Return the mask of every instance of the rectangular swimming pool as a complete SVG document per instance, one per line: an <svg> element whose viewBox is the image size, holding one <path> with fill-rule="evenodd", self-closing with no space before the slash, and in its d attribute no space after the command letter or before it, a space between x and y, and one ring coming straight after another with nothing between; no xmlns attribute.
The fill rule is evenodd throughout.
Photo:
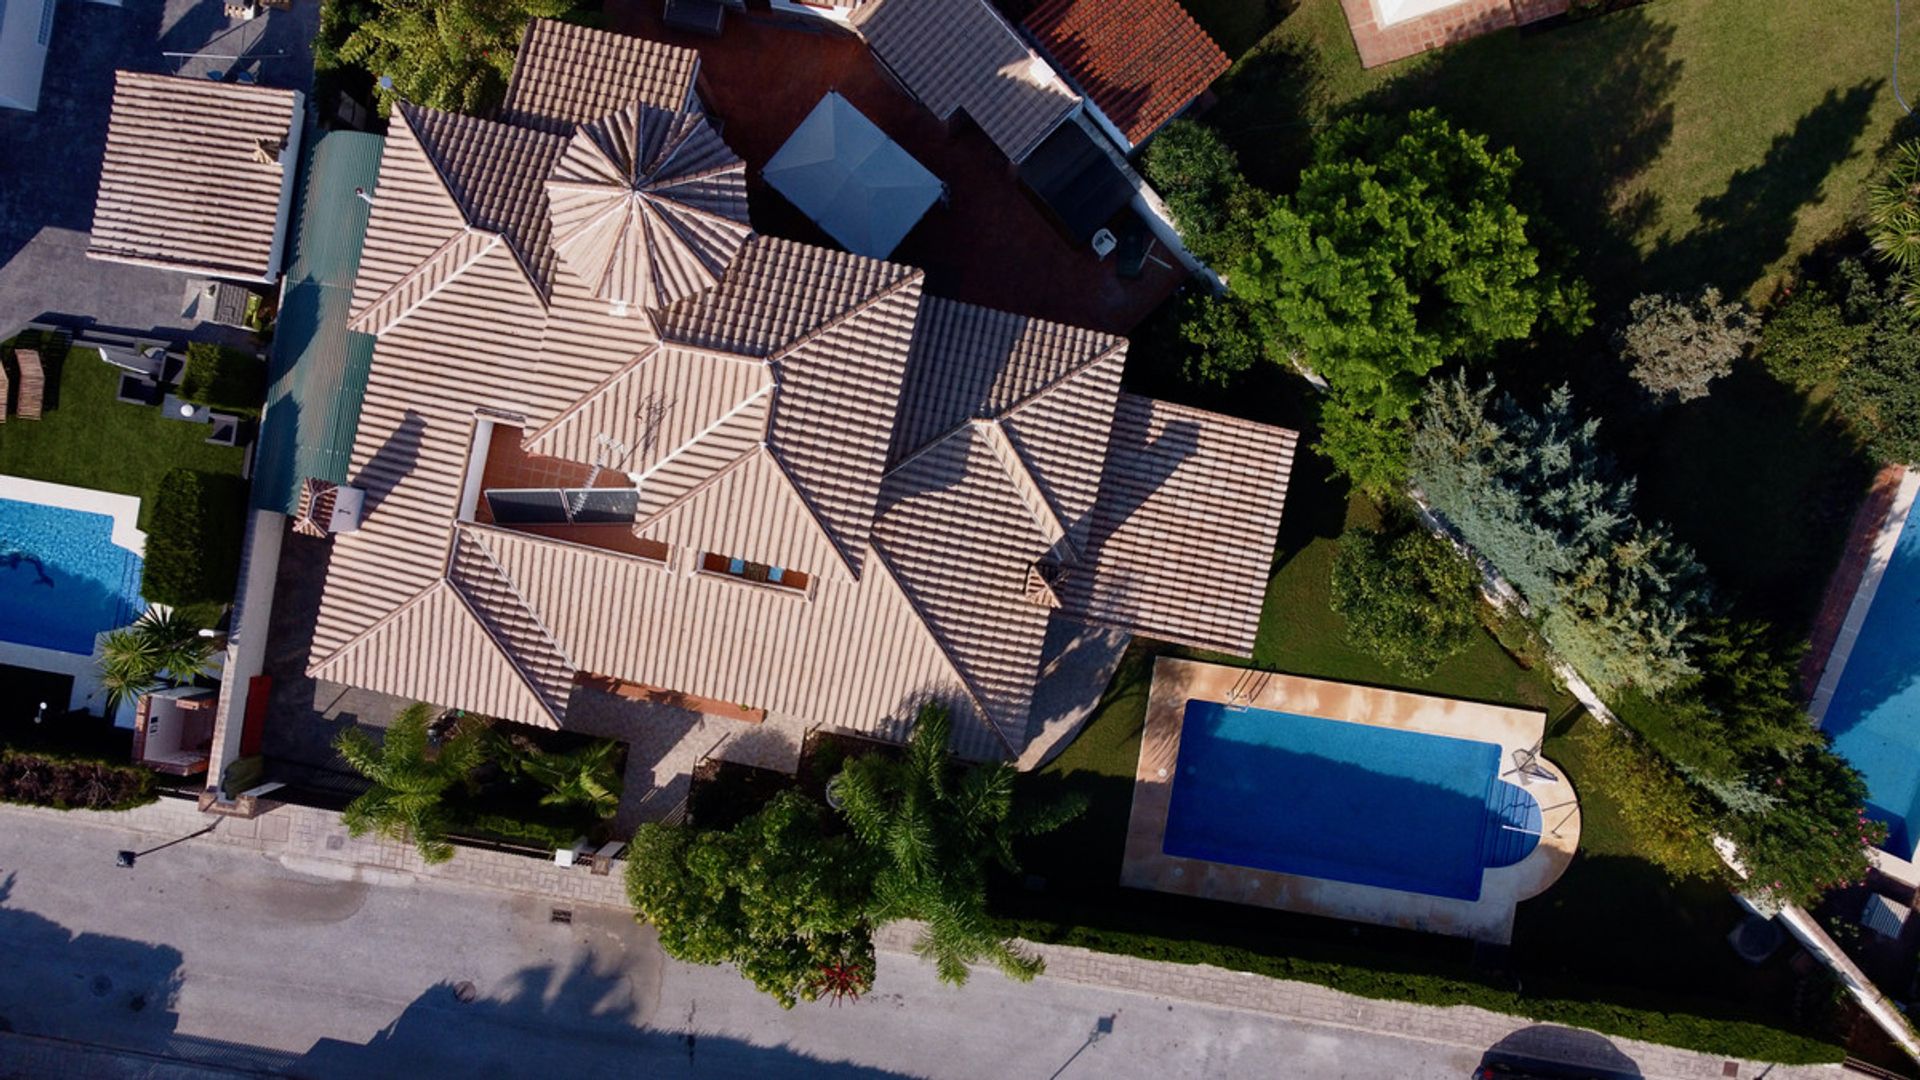
<svg viewBox="0 0 1920 1080"><path fill-rule="evenodd" d="M1531 850L1539 812L1530 794L1500 780L1501 748L1491 743L1197 700L1186 705L1162 850L1171 855L1311 877L1465 900L1478 900L1484 867L1515 862Z"/></svg>
<svg viewBox="0 0 1920 1080"><path fill-rule="evenodd" d="M109 515L0 498L0 640L84 656L92 654L97 633L131 623L144 607L140 595L142 558L113 542L114 519Z"/></svg>
<svg viewBox="0 0 1920 1080"><path fill-rule="evenodd" d="M1911 508L1822 719L1822 727L1832 735L1834 748L1861 771L1869 787L1869 814L1888 823L1887 849L1904 858L1911 858L1920 839L1920 516Z"/></svg>

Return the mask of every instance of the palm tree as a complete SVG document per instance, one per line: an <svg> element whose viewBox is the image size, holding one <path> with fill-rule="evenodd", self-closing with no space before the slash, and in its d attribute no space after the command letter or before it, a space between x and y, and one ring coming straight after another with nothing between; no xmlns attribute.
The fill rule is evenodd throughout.
<svg viewBox="0 0 1920 1080"><path fill-rule="evenodd" d="M613 740L599 740L571 751L551 752L515 741L510 743L507 767L546 789L540 800L541 805L565 807L583 806L599 818L611 816L617 808L622 792L622 780L615 767L620 746Z"/></svg>
<svg viewBox="0 0 1920 1080"><path fill-rule="evenodd" d="M1913 280L1920 271L1920 139L1902 142L1893 151L1889 165L1869 189L1868 234L1873 248L1885 260Z"/></svg>
<svg viewBox="0 0 1920 1080"><path fill-rule="evenodd" d="M111 631L103 638L99 666L100 682L107 693L106 710L110 716L124 701L138 699L157 688L159 667L152 642L132 626Z"/></svg>
<svg viewBox="0 0 1920 1080"><path fill-rule="evenodd" d="M945 704L931 700L921 707L903 759L870 754L849 762L834 783L835 796L856 837L879 857L871 916L875 923L918 918L927 924L915 950L934 963L941 980L957 985L965 982L973 962L988 961L1010 976L1025 981L1042 971L1042 961L999 935L985 907L989 864L1017 874L1014 840L1054 829L1084 811L1084 800L1063 800L1039 806L1015 806L1013 770L1003 762L957 770L946 754L952 720Z"/></svg>
<svg viewBox="0 0 1920 1080"><path fill-rule="evenodd" d="M403 710L387 728L383 741L376 743L362 729L349 728L336 737L335 748L351 767L374 784L348 806L341 817L352 835L359 836L371 831L403 841L411 839L427 863L449 861L454 850L446 838L450 820L443 800L447 792L480 765L485 756L484 727L464 722L434 751L427 736L431 707L417 702Z"/></svg>
<svg viewBox="0 0 1920 1080"><path fill-rule="evenodd" d="M174 609L151 608L132 628L150 647L157 672L169 674L175 681L188 681L205 672L209 665L214 651L214 639L201 635L200 628L179 617Z"/></svg>

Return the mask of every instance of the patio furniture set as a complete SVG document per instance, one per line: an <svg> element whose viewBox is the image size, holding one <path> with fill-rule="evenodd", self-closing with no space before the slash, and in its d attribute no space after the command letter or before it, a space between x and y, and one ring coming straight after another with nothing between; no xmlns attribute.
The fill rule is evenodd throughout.
<svg viewBox="0 0 1920 1080"><path fill-rule="evenodd" d="M129 351L103 347L99 350L102 360L120 371L116 399L122 403L160 407L164 418L181 422L210 425L211 431L204 442L218 446L240 446L245 420L242 416L218 412L206 406L181 399L171 390L185 366L184 359L160 346L140 345Z"/></svg>

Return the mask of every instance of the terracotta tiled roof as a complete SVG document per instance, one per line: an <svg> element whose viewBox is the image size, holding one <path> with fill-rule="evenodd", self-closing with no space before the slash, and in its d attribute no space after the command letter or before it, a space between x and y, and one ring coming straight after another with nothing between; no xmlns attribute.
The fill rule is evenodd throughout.
<svg viewBox="0 0 1920 1080"><path fill-rule="evenodd" d="M286 144L295 137L302 96L293 91L118 70L87 254L97 257L256 280L277 274L297 155Z"/></svg>
<svg viewBox="0 0 1920 1080"><path fill-rule="evenodd" d="M1190 103L1231 66L1230 60L1177 0L1044 0L1022 24L1050 57L1134 146L1139 144Z"/></svg>
<svg viewBox="0 0 1920 1080"><path fill-rule="evenodd" d="M924 105L945 120L962 110L1016 164L1075 107L1079 99L1048 64L1036 55L987 0L868 0L853 12L852 22L886 66Z"/></svg>
<svg viewBox="0 0 1920 1080"><path fill-rule="evenodd" d="M553 245L599 298L614 304L658 309L713 286L749 234L745 166L699 113L672 113L637 104L579 129L545 184L554 222Z"/></svg>
<svg viewBox="0 0 1920 1080"><path fill-rule="evenodd" d="M533 20L523 36L499 119L509 124L569 136L577 125L593 122L636 103L675 112L689 108L698 64L697 51L629 35L549 20Z"/></svg>
<svg viewBox="0 0 1920 1080"><path fill-rule="evenodd" d="M316 676L534 723L564 724L578 674L590 673L898 738L918 701L935 694L962 702L954 748L972 757L1007 757L1024 748L1048 627L1068 615L1222 647L1250 647L1294 436L1120 394L1124 340L922 296L920 271L789 241L749 237L709 286L659 310L614 314L592 260L553 258L543 293L516 244L555 236L523 224L548 184L515 148L563 144L560 134L517 135L402 108L388 136L355 298L357 318L379 333L349 480L367 493L360 530L335 535L309 669ZM622 552L460 519L481 425L522 452L614 468L635 478L637 536ZM784 566L811 579L805 593L701 571L703 552ZM470 165L459 155L486 145L502 148L509 162Z"/></svg>
<svg viewBox="0 0 1920 1080"><path fill-rule="evenodd" d="M567 143L563 138L540 131L402 104L395 111L406 113L420 145L438 173L470 227L503 236L526 267L534 285L544 294L551 286L555 254L551 239L551 217L543 181L551 174Z"/></svg>
<svg viewBox="0 0 1920 1080"><path fill-rule="evenodd" d="M1294 432L1122 392L1114 416L1105 469L1085 553L1088 569L1069 571L1063 591L1067 614L1151 637L1245 655L1253 651L1275 536L1279 527L1297 436Z"/></svg>

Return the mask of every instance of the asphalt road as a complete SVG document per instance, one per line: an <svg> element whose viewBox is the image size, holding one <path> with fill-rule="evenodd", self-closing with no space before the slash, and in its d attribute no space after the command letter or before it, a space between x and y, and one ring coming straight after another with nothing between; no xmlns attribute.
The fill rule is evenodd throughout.
<svg viewBox="0 0 1920 1080"><path fill-rule="evenodd" d="M113 865L122 836L73 816L56 822L12 816L0 823L0 1028L256 1071L311 1077L440 1076L855 1076L1165 1079L1171 1077L1461 1078L1480 1061L1479 1052L1040 979L1023 986L986 971L961 990L940 985L917 959L883 954L875 993L857 1003L782 1010L725 969L691 967L663 958L650 932L619 912L576 911L571 926L550 922L548 905L502 895L419 885L373 885L294 874L266 856L188 843L144 857L131 871ZM0 1076L9 1072L0 1040Z"/></svg>

